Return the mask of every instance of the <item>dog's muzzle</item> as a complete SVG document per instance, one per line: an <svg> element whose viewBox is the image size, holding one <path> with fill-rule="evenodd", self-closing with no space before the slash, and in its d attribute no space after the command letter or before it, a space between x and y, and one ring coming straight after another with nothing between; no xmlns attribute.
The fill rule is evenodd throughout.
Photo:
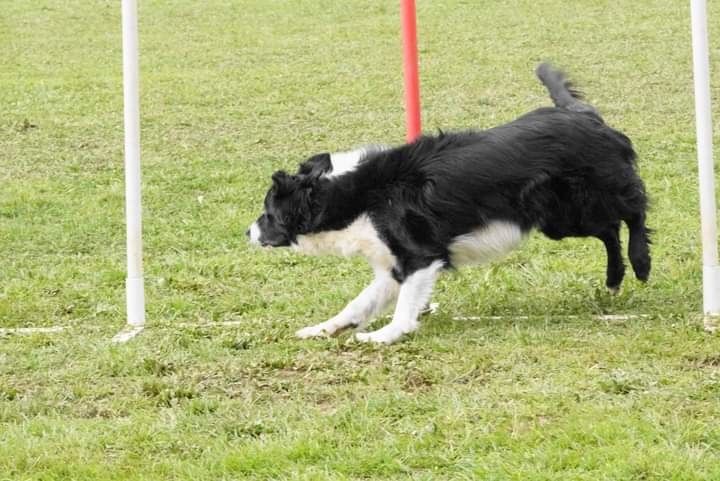
<svg viewBox="0 0 720 481"><path fill-rule="evenodd" d="M249 242L254 245L261 245L260 238L261 233L256 221L246 230L246 235L249 239Z"/></svg>

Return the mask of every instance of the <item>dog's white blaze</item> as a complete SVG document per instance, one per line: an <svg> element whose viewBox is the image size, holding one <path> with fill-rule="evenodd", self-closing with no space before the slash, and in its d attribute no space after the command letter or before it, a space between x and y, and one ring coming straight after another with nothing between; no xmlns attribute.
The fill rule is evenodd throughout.
<svg viewBox="0 0 720 481"><path fill-rule="evenodd" d="M250 233L249 239L251 244L258 245L260 244L260 238L261 232L259 226L257 225L257 221L252 223L249 229Z"/></svg>
<svg viewBox="0 0 720 481"><path fill-rule="evenodd" d="M367 145L351 151L332 153L330 155L332 167L332 171L326 174L325 177L334 177L355 170L361 161L370 153L383 151L388 149L389 147L382 145Z"/></svg>
<svg viewBox="0 0 720 481"><path fill-rule="evenodd" d="M384 271L389 272L395 265L396 261L395 257L387 246L380 238L369 217L363 214L344 229L297 236L296 242L291 247L300 252L313 255L322 254L334 254L346 256L362 255L367 259L375 271Z"/></svg>
<svg viewBox="0 0 720 481"><path fill-rule="evenodd" d="M482 264L505 255L518 246L526 236L517 224L505 221L493 221L484 227L467 234L456 237L449 247L452 265L459 266L473 264Z"/></svg>
<svg viewBox="0 0 720 481"><path fill-rule="evenodd" d="M332 171L327 174L326 177L332 177L337 176L355 169L359 163L364 157L366 153L366 148L361 148L353 151L332 153L331 156Z"/></svg>

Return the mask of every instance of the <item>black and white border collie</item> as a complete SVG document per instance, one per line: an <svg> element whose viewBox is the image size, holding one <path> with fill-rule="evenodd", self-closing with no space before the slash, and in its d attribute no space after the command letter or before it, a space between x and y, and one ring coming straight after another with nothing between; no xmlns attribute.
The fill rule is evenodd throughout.
<svg viewBox="0 0 720 481"><path fill-rule="evenodd" d="M535 71L549 92L555 107L537 109L505 125L482 131L468 131L421 137L411 143L395 147L371 146L347 153L315 155L301 164L297 173L275 172L264 202L264 212L247 230L251 243L270 247L290 246L300 252L365 256L374 270L374 280L333 319L297 331L300 338L334 335L349 327L361 331L395 301L391 323L373 332L357 332L356 339L367 342L392 343L418 328L418 316L429 301L434 284L441 271L468 264L483 264L502 256L518 246L534 227L552 239L592 236L602 240L607 252L606 286L613 292L618 290L625 272L619 234L621 221L629 227L629 259L637 278L646 282L650 271L649 238L645 223L647 200L644 186L635 169L635 153L628 137L607 125L593 106L586 104L562 73L543 63Z"/></svg>

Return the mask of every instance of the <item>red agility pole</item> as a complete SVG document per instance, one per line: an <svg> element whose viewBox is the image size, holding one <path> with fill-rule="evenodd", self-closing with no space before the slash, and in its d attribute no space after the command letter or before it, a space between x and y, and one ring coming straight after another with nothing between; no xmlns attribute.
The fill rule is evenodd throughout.
<svg viewBox="0 0 720 481"><path fill-rule="evenodd" d="M401 11L403 46L404 76L407 137L408 142L415 140L420 134L421 128L419 88L418 65L415 0L401 0Z"/></svg>

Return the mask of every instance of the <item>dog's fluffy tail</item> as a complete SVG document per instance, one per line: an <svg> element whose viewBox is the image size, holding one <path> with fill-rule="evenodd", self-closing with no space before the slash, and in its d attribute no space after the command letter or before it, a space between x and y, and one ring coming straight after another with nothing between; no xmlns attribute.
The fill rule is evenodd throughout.
<svg viewBox="0 0 720 481"><path fill-rule="evenodd" d="M573 111L593 113L599 115L597 111L593 106L583 102L583 96L581 92L575 88L562 71L558 70L548 63L541 63L536 70L537 76L547 89L554 103L557 107Z"/></svg>

